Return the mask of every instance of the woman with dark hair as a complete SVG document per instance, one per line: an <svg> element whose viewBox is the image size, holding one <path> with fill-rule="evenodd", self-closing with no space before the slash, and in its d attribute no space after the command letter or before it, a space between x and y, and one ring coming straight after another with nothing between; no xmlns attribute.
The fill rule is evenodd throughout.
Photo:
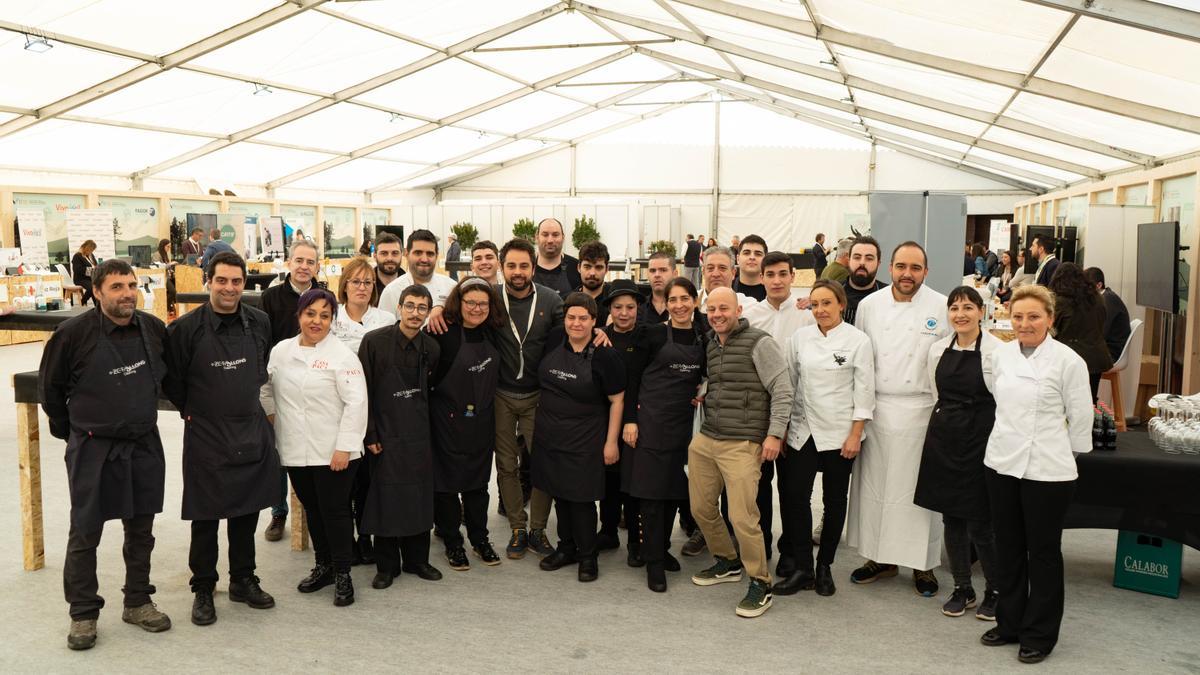
<svg viewBox="0 0 1200 675"><path fill-rule="evenodd" d="M623 459L622 489L640 502L643 536L641 555L646 565L648 588L656 593L667 591L666 570L680 571L680 564L668 551L676 510L688 500L688 484L685 470L695 408L692 404L705 373L705 346L707 341L702 329L693 319L698 297L697 289L688 278L678 277L668 282L664 289L669 318L666 323L646 325L644 339L647 351L647 365L641 373L630 375L638 380L638 403L633 422L625 425L623 436L629 451Z"/></svg>
<svg viewBox="0 0 1200 675"><path fill-rule="evenodd" d="M1106 310L1103 300L1094 284L1088 281L1081 268L1076 263L1061 263L1047 287L1055 296L1054 336L1056 340L1068 346L1081 356L1087 365L1093 403L1096 399L1102 374L1113 366L1113 361L1104 339L1104 329Z"/></svg>
<svg viewBox="0 0 1200 675"><path fill-rule="evenodd" d="M496 331L507 327L507 315L497 292L489 283L478 277L466 277L447 296L443 314L448 330L431 336L440 345L441 355L431 381L430 417L432 421L434 485L434 522L445 547L446 557L451 568L462 572L471 568L464 547L460 524L465 522L473 552L486 566L498 565L501 561L490 541L487 527L488 485L494 453L495 437L494 397L498 382L500 359Z"/></svg>
<svg viewBox="0 0 1200 675"><path fill-rule="evenodd" d="M980 294L971 286L959 286L947 295L948 320L955 333L948 341L943 339L931 345L928 358L929 378L937 401L929 422L913 501L918 506L943 514L944 539L955 588L941 610L946 616L957 617L978 604L971 581L971 546L976 549L986 581L984 597L975 614L979 620L995 620L997 594L995 582L995 549L985 482L984 455L995 418L995 401L991 393L993 354L1003 343L980 327L985 307Z"/></svg>
<svg viewBox="0 0 1200 675"><path fill-rule="evenodd" d="M268 380L261 390L260 401L274 426L280 459L305 510L316 561L310 575L299 583L299 592L311 593L335 583L334 605L343 606L354 603L354 591L350 575L354 534L350 507L351 495L367 425L367 388L360 360L342 341L331 335L331 326L339 308L332 293L317 287L300 295L297 307L299 334L275 345L268 361Z"/></svg>
<svg viewBox="0 0 1200 675"><path fill-rule="evenodd" d="M94 253L97 247L96 242L90 239L83 242L76 253L72 257L71 263L73 284L83 288L83 294L80 305L86 305L89 300L93 299L92 278L98 263Z"/></svg>
<svg viewBox="0 0 1200 675"><path fill-rule="evenodd" d="M999 276L996 291L996 297L1002 302L1007 302L1012 293L1012 282L1017 272L1017 265L1010 251L1001 251L999 271Z"/></svg>
<svg viewBox="0 0 1200 675"><path fill-rule="evenodd" d="M171 251L172 245L170 240L164 238L159 241L157 247L158 262L166 267L165 280L166 284L168 310L173 311L175 303L176 294L175 279L175 267L178 263L172 259Z"/></svg>
<svg viewBox="0 0 1200 675"><path fill-rule="evenodd" d="M626 374L624 363L612 347L598 347L593 344L595 323L598 310L594 299L582 292L573 292L563 301L564 329L552 329L547 338L538 373L541 394L536 413L531 456L533 486L553 497L558 521L559 543L557 549L539 563L542 570L553 571L578 562L578 581L593 582L598 576L596 502L605 496L605 466L618 462Z"/></svg>

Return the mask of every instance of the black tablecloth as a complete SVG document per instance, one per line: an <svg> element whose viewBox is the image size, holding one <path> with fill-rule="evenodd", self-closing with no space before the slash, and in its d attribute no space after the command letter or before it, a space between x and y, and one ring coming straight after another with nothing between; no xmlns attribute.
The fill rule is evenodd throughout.
<svg viewBox="0 0 1200 675"><path fill-rule="evenodd" d="M1076 458L1079 475L1072 505L1067 514L1066 528L1084 528L1122 529L1161 535L1200 550L1200 455L1167 454L1152 443L1147 433L1138 430L1119 434L1117 451L1092 451Z"/></svg>
<svg viewBox="0 0 1200 675"><path fill-rule="evenodd" d="M56 326L70 319L94 308L90 306L80 306L54 311L44 311L22 310L0 317L0 330L16 330L52 332Z"/></svg>
<svg viewBox="0 0 1200 675"><path fill-rule="evenodd" d="M209 300L209 294L205 292L190 292L186 293L178 293L176 297L177 304L186 304L193 305L206 304ZM258 308L261 302L261 291L243 291L242 300L247 305Z"/></svg>

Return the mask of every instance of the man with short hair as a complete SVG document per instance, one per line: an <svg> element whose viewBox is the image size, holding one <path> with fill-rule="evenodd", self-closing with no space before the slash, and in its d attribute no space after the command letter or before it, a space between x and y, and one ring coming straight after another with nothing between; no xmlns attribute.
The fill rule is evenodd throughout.
<svg viewBox="0 0 1200 675"><path fill-rule="evenodd" d="M911 568L916 593L931 598L939 588L933 570L941 561L942 520L938 514L915 505L913 500L928 424L935 402L926 364L932 343L953 333L946 318L947 296L923 285L928 272L926 251L920 244L907 240L892 252L890 273L893 282L889 288L870 295L859 304L855 325L871 339L875 357L876 399L871 436L854 469L848 513L848 540L868 561L851 574L851 581L860 585L896 575L900 564Z"/></svg>
<svg viewBox="0 0 1200 675"><path fill-rule="evenodd" d="M397 236L389 232L384 232L379 234L376 240L374 253L375 263L376 290L373 306L378 306L379 299L386 288L391 282L406 273L402 266L403 244Z"/></svg>
<svg viewBox="0 0 1200 675"><path fill-rule="evenodd" d="M824 248L825 235L822 233L818 233L815 238L815 242L811 250L814 262L814 273L816 279L820 279L823 271L827 265L827 254Z"/></svg>
<svg viewBox="0 0 1200 675"><path fill-rule="evenodd" d="M609 286L605 281L610 256L606 245L599 241L586 243L579 251L579 271L581 279L581 286L573 290L581 291L587 294L596 301L598 310L595 324L596 328L602 328L607 324L609 312L608 305L602 302L608 293Z"/></svg>
<svg viewBox="0 0 1200 675"><path fill-rule="evenodd" d="M765 240L757 234L751 234L741 243L737 254L738 274L732 285L733 290L744 295L751 297L760 302L766 298L766 289L762 282L762 262L767 253L767 246Z"/></svg>
<svg viewBox="0 0 1200 675"><path fill-rule="evenodd" d="M739 236L735 235L731 237L731 242L729 248L733 252L735 263L740 252L741 241Z"/></svg>
<svg viewBox="0 0 1200 675"><path fill-rule="evenodd" d="M221 238L221 232L219 228L212 228L209 233L210 241L204 248L203 254L199 262L202 269L206 271L212 258L217 254L223 252L235 252L234 248L228 243Z"/></svg>
<svg viewBox="0 0 1200 675"><path fill-rule="evenodd" d="M664 251L656 251L650 255L647 264L647 275L651 292L648 300L640 305L639 323L663 323L669 319L665 294L665 285L674 278L675 266L675 261L672 255Z"/></svg>
<svg viewBox="0 0 1200 675"><path fill-rule="evenodd" d="M743 317L736 293L730 288L716 288L707 297L707 316L711 326L707 351L708 388L703 400L705 417L700 430L689 445L688 460L690 502L694 516L715 559L715 564L693 576L693 583L703 586L740 581L744 568L751 577L750 589L735 611L741 617L758 617L771 606L771 580L756 503L762 463L778 457L789 419L793 393L788 367L780 347L766 332L751 327ZM717 504L723 487L728 495L729 517L738 540L740 556L731 539Z"/></svg>
<svg viewBox="0 0 1200 675"><path fill-rule="evenodd" d="M398 308L400 295L405 288L412 284L422 285L430 291L434 307L443 307L446 299L457 284L447 276L435 273L438 250L438 240L432 232L426 229L418 229L409 235L406 247L406 254L409 270L387 286L380 297L379 308L399 318Z"/></svg>
<svg viewBox="0 0 1200 675"><path fill-rule="evenodd" d="M835 260L826 266L820 278L826 279L840 283L845 281L849 274L848 266L850 249L854 240L846 238L839 241L835 255Z"/></svg>
<svg viewBox="0 0 1200 675"><path fill-rule="evenodd" d="M1030 253L1039 262L1035 278L1037 285L1048 286L1058 268L1060 261L1055 257L1056 242L1053 236L1040 235L1034 238L1030 246Z"/></svg>
<svg viewBox="0 0 1200 675"><path fill-rule="evenodd" d="M685 276L698 288L701 282L700 259L703 248L703 244L691 233L686 236L684 255L683 259Z"/></svg>
<svg viewBox="0 0 1200 675"><path fill-rule="evenodd" d="M184 240L182 247L182 252L185 261L191 264L198 264L204 247L200 242L203 232L202 228L196 227L191 230L188 238ZM195 261L188 261L189 256L195 256Z"/></svg>
<svg viewBox="0 0 1200 675"><path fill-rule="evenodd" d="M1083 271L1087 279L1096 287L1104 301L1106 312L1103 335L1111 357L1114 363L1119 360L1131 332L1130 318L1126 305L1118 295L1105 285L1105 277L1103 271L1097 267L1090 267Z"/></svg>
<svg viewBox="0 0 1200 675"><path fill-rule="evenodd" d="M575 258L564 253L565 232L561 222L554 218L546 218L538 223L536 237L538 254L535 273L532 281L552 289L562 298L582 285L582 280L578 269L579 261Z"/></svg>
<svg viewBox="0 0 1200 675"><path fill-rule="evenodd" d="M67 640L70 650L90 649L96 642L96 622L105 602L97 592L96 553L106 521L120 519L123 523L125 572L123 621L155 633L170 629L171 620L150 601L155 588L150 582L154 514L161 513L164 499L165 460L157 426L157 403L167 369L164 359L165 324L153 315L136 309L140 294L137 277L130 265L118 259L101 262L92 276L96 307L59 325L45 345L39 372L40 396L52 436L67 441L66 466L71 510L63 574L64 595L70 606L71 625Z"/></svg>
<svg viewBox="0 0 1200 675"><path fill-rule="evenodd" d="M263 590L256 575L254 535L260 511L278 502L281 496L277 479L281 468L272 427L259 402L258 391L267 380L266 359L271 338L270 321L265 313L241 302L247 273L244 260L233 252L215 254L208 265L210 302L174 321L168 329L166 356L169 373L162 388L184 420L182 518L192 522L189 561L193 598L192 623L207 626L218 620L212 597L218 580L218 527L221 520L226 520L229 568L229 599L259 610L275 607L274 598Z"/></svg>
<svg viewBox="0 0 1200 675"><path fill-rule="evenodd" d="M493 285L498 285L504 281L499 274L499 253L496 244L488 240L476 241L471 250L471 274L481 278Z"/></svg>
<svg viewBox="0 0 1200 675"><path fill-rule="evenodd" d="M704 283L704 288L700 290L699 299L701 311L706 309L707 294L719 288L732 288L735 272L736 255L728 248L716 246L707 249L704 254L704 265L703 269ZM735 291L740 305L744 308L756 303L755 299Z"/></svg>
<svg viewBox="0 0 1200 675"><path fill-rule="evenodd" d="M851 245L849 259L849 275L843 282L847 298L847 305L843 314L843 321L852 325L854 324L858 307L862 299L887 285L876 279L880 258L880 248L878 243L872 236L864 235L854 239Z"/></svg>
<svg viewBox="0 0 1200 675"><path fill-rule="evenodd" d="M447 234L448 245L445 256L445 267L451 280L458 281L458 273L457 269L451 269L450 262L459 262L461 257L461 248L454 233Z"/></svg>

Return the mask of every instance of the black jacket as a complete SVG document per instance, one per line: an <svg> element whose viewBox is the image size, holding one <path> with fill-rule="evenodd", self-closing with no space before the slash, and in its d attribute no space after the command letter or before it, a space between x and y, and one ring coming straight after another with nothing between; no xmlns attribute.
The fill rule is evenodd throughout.
<svg viewBox="0 0 1200 675"><path fill-rule="evenodd" d="M582 285L581 275L578 270L578 259L563 253L560 265L552 269L547 269L535 264L534 281L555 291L564 299L568 294Z"/></svg>
<svg viewBox="0 0 1200 675"><path fill-rule="evenodd" d="M1056 296L1054 324L1056 339L1070 347L1082 357L1087 365L1089 373L1105 372L1112 367L1113 362L1104 339L1105 316L1106 312L1104 304L1098 298L1092 303L1084 303L1074 298Z"/></svg>
<svg viewBox="0 0 1200 675"><path fill-rule="evenodd" d="M1110 289L1106 288L1102 294L1106 311L1106 316L1104 324L1104 339L1106 343L1111 357L1114 362L1119 359L1131 332L1130 317L1126 306L1120 297Z"/></svg>
<svg viewBox="0 0 1200 675"><path fill-rule="evenodd" d="M290 274L288 274L282 283L272 286L262 293L260 304L261 309L269 318L271 339L268 349L268 353L278 343L289 338L293 337L299 333L297 314L299 295L292 286L290 282ZM324 282L319 282L314 279L313 283L314 287L325 287Z"/></svg>
<svg viewBox="0 0 1200 675"><path fill-rule="evenodd" d="M699 267L702 248L702 244L698 241L693 239L686 242L686 246L684 256L684 267Z"/></svg>
<svg viewBox="0 0 1200 675"><path fill-rule="evenodd" d="M1048 260L1036 279L1036 285L1048 286L1056 271L1060 263L1056 256L1055 258Z"/></svg>

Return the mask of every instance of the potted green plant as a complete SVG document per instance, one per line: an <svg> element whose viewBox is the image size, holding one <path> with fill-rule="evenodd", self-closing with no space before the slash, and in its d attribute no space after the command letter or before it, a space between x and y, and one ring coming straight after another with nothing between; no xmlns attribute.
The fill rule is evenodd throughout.
<svg viewBox="0 0 1200 675"><path fill-rule="evenodd" d="M456 236L462 250L468 252L478 239L479 234L478 229L469 222L457 223L451 227L451 232Z"/></svg>
<svg viewBox="0 0 1200 675"><path fill-rule="evenodd" d="M536 237L536 226L532 220L527 218L521 218L514 224L512 232L515 238L525 239L527 241L534 242Z"/></svg>
<svg viewBox="0 0 1200 675"><path fill-rule="evenodd" d="M577 250L581 248L588 243L600 240L601 236L595 224L595 220L585 214L575 219L572 234L572 243Z"/></svg>
<svg viewBox="0 0 1200 675"><path fill-rule="evenodd" d="M677 249L675 243L669 240L656 240L649 243L649 252L652 254L660 251L668 253L674 258L677 254Z"/></svg>

